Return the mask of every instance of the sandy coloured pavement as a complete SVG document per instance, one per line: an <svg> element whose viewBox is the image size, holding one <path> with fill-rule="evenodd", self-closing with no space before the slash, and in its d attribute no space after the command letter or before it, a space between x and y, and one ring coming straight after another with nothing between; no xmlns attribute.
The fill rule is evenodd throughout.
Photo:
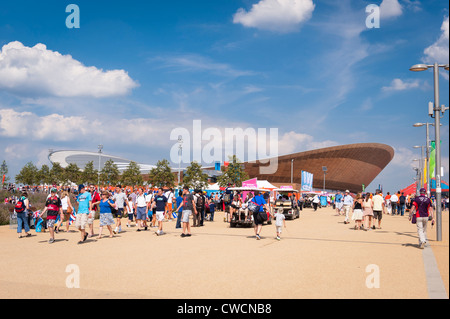
<svg viewBox="0 0 450 319"><path fill-rule="evenodd" d="M344 225L342 216L337 216L332 208L323 208L314 213L311 209L304 209L299 220L286 221L287 227L283 232L281 241L275 240L275 225L267 225L263 227L261 240L255 240L253 228L230 228L223 221L223 212L216 213L215 222L205 222L205 226L192 229L193 236L189 238L180 238L181 230L175 228L175 222L164 222L166 234L158 237L153 231L136 232L136 228L123 227L123 232L114 238L88 239L83 245L77 245L80 236L78 231L57 233L55 243L48 244L49 234L32 232L33 237L18 239L15 231L6 226L0 227L0 298L146 298L201 299L232 298L247 299L362 298L429 298L422 254L423 250L418 249L416 227L408 222L407 217L384 215L381 230L360 231L352 230L354 224ZM448 295L449 285L449 251L448 212L443 212L443 242L436 242L436 229L428 228L430 243ZM67 288L66 280L75 276L73 270L66 271L68 265L77 265L80 288ZM379 288L368 288L366 281L373 283L378 278Z"/></svg>

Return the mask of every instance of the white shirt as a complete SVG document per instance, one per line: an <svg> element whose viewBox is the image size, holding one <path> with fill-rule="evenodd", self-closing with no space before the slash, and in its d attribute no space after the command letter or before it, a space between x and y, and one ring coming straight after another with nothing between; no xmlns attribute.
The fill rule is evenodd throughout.
<svg viewBox="0 0 450 319"><path fill-rule="evenodd" d="M398 202L398 198L397 195L393 194L390 199L391 202Z"/></svg>
<svg viewBox="0 0 450 319"><path fill-rule="evenodd" d="M343 203L344 205L348 205L352 206L353 204L353 197L350 195L345 195L343 199Z"/></svg>
<svg viewBox="0 0 450 319"><path fill-rule="evenodd" d="M139 207L146 207L147 205L146 199L144 194L141 195L143 196L139 195L137 196L136 201L136 206Z"/></svg>
<svg viewBox="0 0 450 319"><path fill-rule="evenodd" d="M282 213L278 213L278 212L274 214L274 216L276 219L275 225L278 226L283 226L283 220L285 219L285 215Z"/></svg>

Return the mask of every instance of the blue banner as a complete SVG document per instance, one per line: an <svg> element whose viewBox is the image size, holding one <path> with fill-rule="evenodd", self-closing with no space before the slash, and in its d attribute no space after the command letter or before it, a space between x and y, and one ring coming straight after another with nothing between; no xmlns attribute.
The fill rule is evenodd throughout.
<svg viewBox="0 0 450 319"><path fill-rule="evenodd" d="M305 171L302 171L301 174L301 191L312 191L313 189L313 174Z"/></svg>

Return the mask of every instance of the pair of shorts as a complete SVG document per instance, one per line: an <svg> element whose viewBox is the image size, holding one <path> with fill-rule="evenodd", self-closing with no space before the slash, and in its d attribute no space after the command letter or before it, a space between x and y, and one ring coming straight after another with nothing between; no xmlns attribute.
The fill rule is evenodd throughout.
<svg viewBox="0 0 450 319"><path fill-rule="evenodd" d="M163 211L156 211L156 220L159 221L163 221L165 216L165 212Z"/></svg>
<svg viewBox="0 0 450 319"><path fill-rule="evenodd" d="M114 220L113 215L112 213L103 213L101 214L100 215L100 226L108 226L113 225L115 224Z"/></svg>
<svg viewBox="0 0 450 319"><path fill-rule="evenodd" d="M143 207L137 207L136 214L136 219L139 220L145 220L147 219L146 212L146 208L145 206Z"/></svg>
<svg viewBox="0 0 450 319"><path fill-rule="evenodd" d="M259 216L260 213L258 212L254 213L253 214L253 220L255 225L263 225L264 223Z"/></svg>
<svg viewBox="0 0 450 319"><path fill-rule="evenodd" d="M56 219L47 219L46 224L48 229L52 229L54 226L56 222Z"/></svg>
<svg viewBox="0 0 450 319"><path fill-rule="evenodd" d="M76 216L75 223L75 227L81 229L85 229L87 224L88 224L88 214L84 213L78 213Z"/></svg>
<svg viewBox="0 0 450 319"><path fill-rule="evenodd" d="M134 214L132 213L130 214L128 214L128 219L131 221L133 221L134 218Z"/></svg>
<svg viewBox="0 0 450 319"><path fill-rule="evenodd" d="M90 225L94 223L96 211L91 211L90 214L91 217L90 218L88 213L88 217L87 224Z"/></svg>
<svg viewBox="0 0 450 319"><path fill-rule="evenodd" d="M380 220L382 219L382 211L375 210L374 209L373 214L374 217L372 218Z"/></svg>
<svg viewBox="0 0 450 319"><path fill-rule="evenodd" d="M116 218L122 218L124 210L124 208L119 208L115 211L114 216Z"/></svg>
<svg viewBox="0 0 450 319"><path fill-rule="evenodd" d="M276 232L279 234L283 233L282 232L282 226L276 226Z"/></svg>
<svg viewBox="0 0 450 319"><path fill-rule="evenodd" d="M189 223L189 218L192 214L192 212L193 211L184 209L182 212L181 222L185 223Z"/></svg>

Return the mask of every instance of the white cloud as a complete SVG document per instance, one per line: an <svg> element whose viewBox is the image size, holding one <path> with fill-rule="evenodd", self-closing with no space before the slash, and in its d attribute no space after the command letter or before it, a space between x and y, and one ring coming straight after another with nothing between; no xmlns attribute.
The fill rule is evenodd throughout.
<svg viewBox="0 0 450 319"><path fill-rule="evenodd" d="M424 50L425 57L423 58L424 62L429 63L449 63L449 18L447 15L444 20L441 26L441 34L438 40L430 46Z"/></svg>
<svg viewBox="0 0 450 319"><path fill-rule="evenodd" d="M401 4L400 4L398 0L383 0L381 4L380 5L380 14L382 18L394 18L400 16L403 12L403 8Z"/></svg>
<svg viewBox="0 0 450 319"><path fill-rule="evenodd" d="M316 141L313 136L306 134L302 133L298 133L291 131L286 133L279 138L278 144L278 148L280 155L289 154L296 152L299 152L328 147L339 145L339 143L330 140L322 141Z"/></svg>
<svg viewBox="0 0 450 319"><path fill-rule="evenodd" d="M217 75L224 76L238 77L255 75L255 73L251 71L240 70L236 69L230 65L225 63L216 62L206 57L200 55L192 54L187 54L183 55L173 56L157 57L149 60L154 61L161 63L159 66L162 68L172 69L178 72L209 72Z"/></svg>
<svg viewBox="0 0 450 319"><path fill-rule="evenodd" d="M49 50L44 44L38 44L33 47L28 47L17 41L13 41L3 46L0 52L0 90L12 92L27 96L40 96L75 97L84 96L97 98L123 95L127 94L139 84L132 80L124 70L118 70L104 71L93 66L89 67L74 59L69 55L63 55L58 52Z"/></svg>
<svg viewBox="0 0 450 319"><path fill-rule="evenodd" d="M285 33L298 30L300 25L310 19L314 10L315 6L312 0L262 0L258 3L253 5L248 13L245 9L241 8L233 15L233 22L237 24L239 23L247 27L251 27L260 29Z"/></svg>
<svg viewBox="0 0 450 319"><path fill-rule="evenodd" d="M421 85L420 84L419 80L410 80L404 81L400 79L396 79L392 80L390 86L384 87L381 89L384 91L401 91L410 89L417 88Z"/></svg>

